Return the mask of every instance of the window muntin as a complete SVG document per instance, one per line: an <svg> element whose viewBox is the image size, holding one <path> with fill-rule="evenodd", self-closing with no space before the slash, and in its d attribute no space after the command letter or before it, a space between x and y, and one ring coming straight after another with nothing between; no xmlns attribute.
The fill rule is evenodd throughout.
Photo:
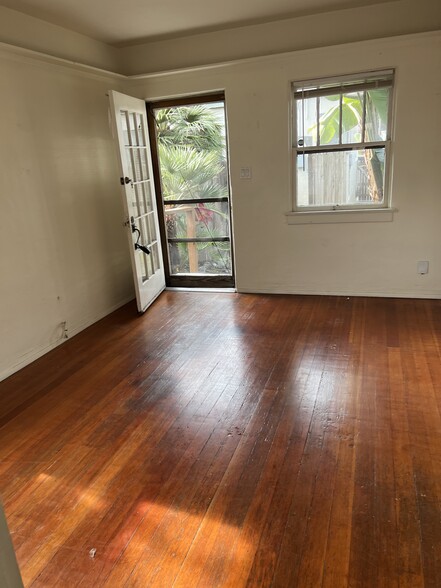
<svg viewBox="0 0 441 588"><path fill-rule="evenodd" d="M389 159L391 94L393 81L393 70L356 76L348 76L326 80L292 84L295 110L294 131L295 143L293 147L296 191L295 209L299 211L314 210L333 210L339 208L355 209L368 208L383 208L388 206L387 181Z"/></svg>

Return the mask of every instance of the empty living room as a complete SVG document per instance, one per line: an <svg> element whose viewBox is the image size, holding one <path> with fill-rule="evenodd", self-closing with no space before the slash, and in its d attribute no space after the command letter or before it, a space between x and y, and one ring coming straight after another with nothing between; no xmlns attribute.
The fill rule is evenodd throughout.
<svg viewBox="0 0 441 588"><path fill-rule="evenodd" d="M441 584L441 12L439 0L286 0L233 2L109 0L0 0L1 172L0 219L0 588L439 588Z"/></svg>

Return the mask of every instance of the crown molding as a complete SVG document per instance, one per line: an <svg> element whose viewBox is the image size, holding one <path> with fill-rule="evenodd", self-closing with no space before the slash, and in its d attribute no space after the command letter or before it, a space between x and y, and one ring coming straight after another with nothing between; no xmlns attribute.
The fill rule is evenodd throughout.
<svg viewBox="0 0 441 588"><path fill-rule="evenodd" d="M16 59L22 62L26 61L30 63L37 63L41 65L53 66L74 71L80 74L95 78L115 80L128 80L126 75L95 67L71 60L61 58L44 53L2 42L0 42L0 54L9 58Z"/></svg>

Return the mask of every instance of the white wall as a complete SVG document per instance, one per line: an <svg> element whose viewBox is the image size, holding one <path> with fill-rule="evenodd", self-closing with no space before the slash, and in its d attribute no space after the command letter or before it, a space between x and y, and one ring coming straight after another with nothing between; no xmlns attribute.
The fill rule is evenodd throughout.
<svg viewBox="0 0 441 588"><path fill-rule="evenodd" d="M120 72L120 54L118 49L86 36L64 28L4 7L0 5L0 42L5 43L95 67Z"/></svg>
<svg viewBox="0 0 441 588"><path fill-rule="evenodd" d="M132 80L127 88L130 93L149 99L225 89L229 129L237 282L240 291L419 297L441 297L441 242L440 238L441 214L441 157L439 136L441 125L441 36L439 32L316 49L191 71ZM391 67L396 68L396 104L392 204L399 209L392 222L335 224L288 225L284 213L291 208L289 136L289 89L291 81ZM417 260L430 260L430 273L425 276L416 275ZM253 180L239 180L240 166L252 166Z"/></svg>
<svg viewBox="0 0 441 588"><path fill-rule="evenodd" d="M121 89L121 80L115 76L78 71L71 67L45 63L26 54L19 54L3 49L0 53L1 130L0 153L0 380L62 341L61 321L66 321L71 335L100 318L134 296L126 238L122 223L123 216L115 151L108 123L108 99L105 92L110 88Z"/></svg>
<svg viewBox="0 0 441 588"><path fill-rule="evenodd" d="M125 73L140 74L163 71L253 57L364 40L389 37L399 35L439 30L441 26L440 0L395 0L390 2L287 19L176 38L137 43L120 49L120 55Z"/></svg>

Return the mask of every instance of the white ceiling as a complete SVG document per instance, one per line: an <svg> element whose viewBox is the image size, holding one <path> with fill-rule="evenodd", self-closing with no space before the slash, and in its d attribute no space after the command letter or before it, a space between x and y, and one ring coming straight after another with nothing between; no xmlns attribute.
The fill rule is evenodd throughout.
<svg viewBox="0 0 441 588"><path fill-rule="evenodd" d="M1 5L81 33L110 44L123 44L153 38L185 35L199 32L274 20L289 16L296 16L384 2L390 0L0 0Z"/></svg>

